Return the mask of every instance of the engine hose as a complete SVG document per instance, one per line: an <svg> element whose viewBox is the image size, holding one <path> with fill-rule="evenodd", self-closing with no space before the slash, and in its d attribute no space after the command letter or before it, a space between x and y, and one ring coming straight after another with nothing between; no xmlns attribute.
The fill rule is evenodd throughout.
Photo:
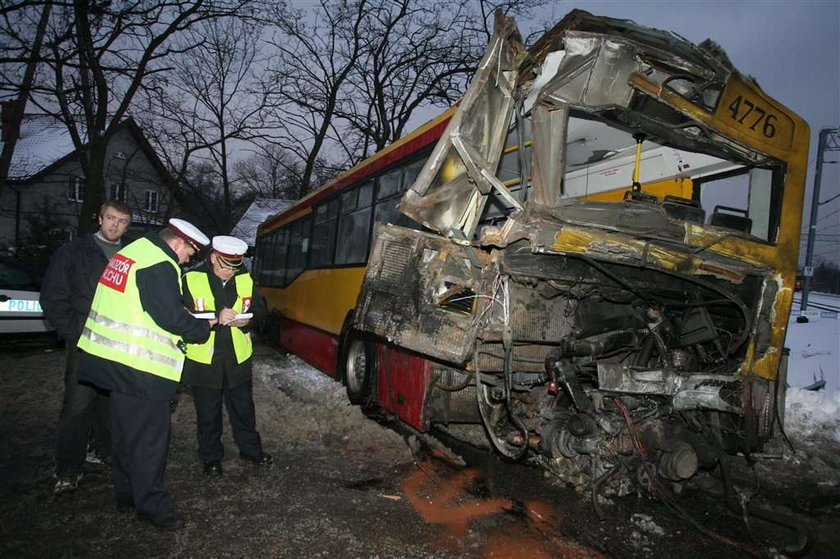
<svg viewBox="0 0 840 559"><path fill-rule="evenodd" d="M591 496L594 510L599 521L603 521L605 517L598 501L601 489L619 470L622 466L615 466L604 473L592 483Z"/></svg>
<svg viewBox="0 0 840 559"><path fill-rule="evenodd" d="M507 458L515 461L521 459L527 451L528 445L527 430L521 447L511 450L506 442L497 436L490 421L488 407L492 407L486 396L485 387L481 381L481 376L478 362L479 348L477 344L474 354L474 370L476 399L482 421L487 432L489 440L495 449L501 454ZM511 415L508 409L508 415Z"/></svg>
<svg viewBox="0 0 840 559"><path fill-rule="evenodd" d="M516 458L518 459L523 456L528 447L528 431L525 425L518 417L513 414L513 410L511 402L513 363L512 345L509 345L506 350L505 362L504 364L506 383L506 398L508 415L511 421L514 425L519 430L523 437L523 444L521 448L521 454Z"/></svg>
<svg viewBox="0 0 840 559"><path fill-rule="evenodd" d="M631 292L646 302L652 305L653 301L644 293L638 290L615 274L604 266L590 257L582 255L578 256L586 263L606 276L625 289Z"/></svg>
<svg viewBox="0 0 840 559"><path fill-rule="evenodd" d="M795 557L803 555L811 547L813 540L806 526L787 516L758 506L749 502L742 505L735 493L732 483L727 454L721 452L718 456L724 488L724 501L726 505L732 512L740 515L747 514L776 525L786 527L795 533L794 539L788 542L784 547L785 554Z"/></svg>
<svg viewBox="0 0 840 559"><path fill-rule="evenodd" d="M439 372L434 378L433 387L441 389L445 391L456 392L465 389L472 381L470 375L470 371L463 371L464 379L452 385L444 384L440 382L443 372Z"/></svg>

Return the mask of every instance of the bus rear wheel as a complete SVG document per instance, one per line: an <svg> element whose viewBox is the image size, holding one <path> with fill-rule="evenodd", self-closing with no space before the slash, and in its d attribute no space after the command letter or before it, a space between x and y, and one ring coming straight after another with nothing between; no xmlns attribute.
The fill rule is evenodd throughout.
<svg viewBox="0 0 840 559"><path fill-rule="evenodd" d="M343 356L344 379L349 400L353 404L365 407L370 406L373 402L372 386L375 367L372 345L363 338L359 332L352 330L346 341Z"/></svg>

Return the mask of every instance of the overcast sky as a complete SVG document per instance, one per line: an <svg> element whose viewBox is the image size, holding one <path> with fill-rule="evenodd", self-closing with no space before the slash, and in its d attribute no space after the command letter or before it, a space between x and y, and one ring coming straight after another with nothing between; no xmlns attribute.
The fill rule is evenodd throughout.
<svg viewBox="0 0 840 559"><path fill-rule="evenodd" d="M817 135L822 127L840 127L840 0L801 0L793 1L771 0L662 0L628 0L624 1L590 0L586 1L558 1L540 11L539 19L546 18L557 21L574 8L583 9L597 15L631 19L642 25L675 32L696 44L709 37L723 47L736 67L743 73L753 76L765 92L804 118L811 127L810 163L804 225L808 223L817 149ZM840 196L832 202L819 207L818 233L840 235ZM824 165L820 199L824 201L840 193L840 163ZM818 243L815 254L840 263L840 242ZM824 161L840 161L840 152L826 153Z"/></svg>

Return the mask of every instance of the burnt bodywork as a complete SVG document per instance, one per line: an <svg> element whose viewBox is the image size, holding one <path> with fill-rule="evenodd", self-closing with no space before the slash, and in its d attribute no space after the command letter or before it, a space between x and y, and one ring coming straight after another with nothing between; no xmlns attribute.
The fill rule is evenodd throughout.
<svg viewBox="0 0 840 559"><path fill-rule="evenodd" d="M399 209L426 229L379 226L356 310L355 327L438 362L427 413L429 423L482 422L495 449L509 458L528 457L570 481L625 493L635 486L688 480L701 468L714 466L723 452L748 454L768 449L782 395L776 378L790 303L790 272L768 257L792 244L781 230L781 185L789 163L748 136L726 132L718 117L735 83L760 96L711 43L697 46L668 33L575 10L528 51L521 45L513 20L498 17L496 32L473 82L415 184L406 192ZM713 176L748 176L749 184L741 208L711 201L703 185ZM777 142L775 126L786 113L778 109L773 129L764 129L764 144ZM790 191L785 201L801 211L801 192Z"/></svg>

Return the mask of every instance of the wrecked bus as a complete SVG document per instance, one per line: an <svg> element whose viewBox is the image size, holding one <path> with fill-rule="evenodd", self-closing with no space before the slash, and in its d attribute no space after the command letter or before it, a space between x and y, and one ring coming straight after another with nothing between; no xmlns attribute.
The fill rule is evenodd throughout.
<svg viewBox="0 0 840 559"><path fill-rule="evenodd" d="M727 455L765 453L779 431L785 386L778 376L796 272L809 135L808 125L733 67L721 48L709 40L697 46L673 34L574 10L527 50L512 19L497 17L495 34L467 92L453 109L332 181L259 228L256 276L270 307L281 314L280 344L343 382L352 402L379 407L423 433L436 425L480 424L492 448L510 459L526 459L579 486L621 495L638 488L677 487L701 470L715 467Z"/></svg>

